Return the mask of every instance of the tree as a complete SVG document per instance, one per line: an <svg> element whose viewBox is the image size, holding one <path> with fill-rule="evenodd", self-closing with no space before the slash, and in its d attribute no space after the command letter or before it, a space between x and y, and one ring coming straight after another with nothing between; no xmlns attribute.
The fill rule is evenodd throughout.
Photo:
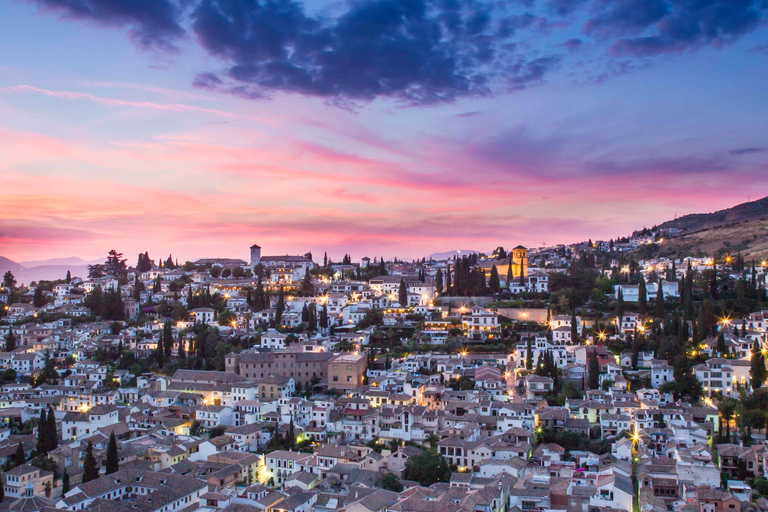
<svg viewBox="0 0 768 512"><path fill-rule="evenodd" d="M66 274L65 280L67 284L70 284L72 279L71 274L72 273L68 270Z"/></svg>
<svg viewBox="0 0 768 512"><path fill-rule="evenodd" d="M575 309L572 312L570 329L571 339L571 343L576 344L579 342L578 329L578 322Z"/></svg>
<svg viewBox="0 0 768 512"><path fill-rule="evenodd" d="M291 417L288 430L286 432L286 444L291 452L295 447L295 429L292 415Z"/></svg>
<svg viewBox="0 0 768 512"><path fill-rule="evenodd" d="M15 289L17 282L12 272L9 269L4 275L2 284L4 288L7 288L12 290Z"/></svg>
<svg viewBox="0 0 768 512"><path fill-rule="evenodd" d="M656 318L666 319L666 314L664 298L662 283L658 283L658 291L656 303Z"/></svg>
<svg viewBox="0 0 768 512"><path fill-rule="evenodd" d="M47 454L49 450L50 443L49 438L47 418L45 409L41 409L40 416L38 423L38 437L37 441L36 450L38 454Z"/></svg>
<svg viewBox="0 0 768 512"><path fill-rule="evenodd" d="M597 351L593 350L588 357L588 383L589 389L599 389L599 380L600 368L597 355Z"/></svg>
<svg viewBox="0 0 768 512"><path fill-rule="evenodd" d="M71 489L70 478L66 467L62 476L62 495L66 495Z"/></svg>
<svg viewBox="0 0 768 512"><path fill-rule="evenodd" d="M433 451L426 451L412 456L406 462L404 475L406 479L417 481L421 486L428 487L436 482L449 482L451 475L451 470L450 465L447 459L441 455Z"/></svg>
<svg viewBox="0 0 768 512"><path fill-rule="evenodd" d="M310 272L306 269L305 275L302 281L301 288L301 292L303 295L310 296L314 294L314 286Z"/></svg>
<svg viewBox="0 0 768 512"><path fill-rule="evenodd" d="M645 315L647 312L647 293L645 280L643 276L641 275L639 283L638 294L638 309L640 314Z"/></svg>
<svg viewBox="0 0 768 512"><path fill-rule="evenodd" d="M56 419L52 407L49 406L46 420L48 425L48 440L50 444L49 447L49 451L54 450L58 447L59 443L58 436Z"/></svg>
<svg viewBox="0 0 768 512"><path fill-rule="evenodd" d="M495 293L500 290L500 279L498 271L495 264L492 267L490 276L489 281L489 287L491 291Z"/></svg>
<svg viewBox="0 0 768 512"><path fill-rule="evenodd" d="M407 288L403 278L401 278L399 287L398 298L399 305L404 308L408 306L408 301Z"/></svg>
<svg viewBox="0 0 768 512"><path fill-rule="evenodd" d="M726 438L726 442L730 442L730 423L735 413L738 403L736 400L729 398L725 398L718 406L718 411L721 418L721 428L720 432L722 435L722 426L725 425Z"/></svg>
<svg viewBox="0 0 768 512"><path fill-rule="evenodd" d="M162 367L165 359L164 340L165 333L161 330L154 353L154 358L158 366Z"/></svg>
<svg viewBox="0 0 768 512"><path fill-rule="evenodd" d="M110 436L109 442L106 455L106 474L108 475L117 472L119 469L119 459L118 448L116 438L113 430Z"/></svg>
<svg viewBox="0 0 768 512"><path fill-rule="evenodd" d="M104 269L106 274L116 277L124 277L127 273L126 259L123 259L123 254L113 249L109 251L107 259L104 265Z"/></svg>
<svg viewBox="0 0 768 512"><path fill-rule="evenodd" d="M33 300L33 307L40 308L44 306L46 302L44 294L42 287L39 284L35 289Z"/></svg>
<svg viewBox="0 0 768 512"><path fill-rule="evenodd" d="M6 334L6 352L11 352L15 350L16 348L16 340L15 336L13 332L13 328L9 326L9 332L7 336Z"/></svg>
<svg viewBox="0 0 768 512"><path fill-rule="evenodd" d="M755 341L750 362L750 376L753 389L759 389L765 382L768 377L768 372L766 369L765 358L760 346L760 341Z"/></svg>
<svg viewBox="0 0 768 512"><path fill-rule="evenodd" d="M91 441L89 441L86 451L86 453L83 464L82 484L97 479L99 476L99 470L97 462L93 453L93 446Z"/></svg>
<svg viewBox="0 0 768 512"><path fill-rule="evenodd" d="M398 493L403 491L403 485L399 478L393 473L387 472L382 478L382 489Z"/></svg>
<svg viewBox="0 0 768 512"><path fill-rule="evenodd" d="M163 333L164 345L164 352L165 360L170 360L172 354L173 342L174 342L172 330L170 320L166 320L164 327Z"/></svg>
<svg viewBox="0 0 768 512"><path fill-rule="evenodd" d="M721 356L725 355L728 351L725 340L724 334L722 331L718 333L717 339L716 350Z"/></svg>
<svg viewBox="0 0 768 512"><path fill-rule="evenodd" d="M443 293L443 285L444 287L443 278L443 274L441 269L438 269L438 271L436 275L436 291L439 295Z"/></svg>
<svg viewBox="0 0 768 512"><path fill-rule="evenodd" d="M17 446L14 458L14 467L22 466L26 461L26 456L24 448L20 440Z"/></svg>
<svg viewBox="0 0 768 512"><path fill-rule="evenodd" d="M281 325L282 318L285 308L285 299L284 292L282 284L279 289L278 297L277 302L275 308L275 326L278 327Z"/></svg>
<svg viewBox="0 0 768 512"><path fill-rule="evenodd" d="M222 267L218 265L213 265L210 270L210 274L212 278L216 279L220 277L222 273Z"/></svg>
<svg viewBox="0 0 768 512"><path fill-rule="evenodd" d="M526 355L526 369L530 371L533 367L533 354L531 338L529 337L527 342Z"/></svg>

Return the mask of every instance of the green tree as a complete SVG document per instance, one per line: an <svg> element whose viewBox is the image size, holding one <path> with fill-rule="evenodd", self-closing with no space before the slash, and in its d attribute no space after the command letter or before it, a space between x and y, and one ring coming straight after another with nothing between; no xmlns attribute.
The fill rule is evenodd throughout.
<svg viewBox="0 0 768 512"><path fill-rule="evenodd" d="M735 413L738 403L735 399L727 398L722 400L718 406L718 411L721 419L720 426L720 434L725 426L726 442L730 442L730 423Z"/></svg>
<svg viewBox="0 0 768 512"><path fill-rule="evenodd" d="M285 308L285 298L283 286L281 285L279 289L278 297L277 302L275 308L275 324L278 328L282 322L282 316L284 312Z"/></svg>
<svg viewBox="0 0 768 512"><path fill-rule="evenodd" d="M66 467L62 476L62 495L66 495L71 489L70 479L68 471L67 472Z"/></svg>
<svg viewBox="0 0 768 512"><path fill-rule="evenodd" d="M407 288L403 278L401 278L399 287L398 298L399 305L404 308L408 306L408 301Z"/></svg>
<svg viewBox="0 0 768 512"><path fill-rule="evenodd" d="M570 328L571 339L571 343L575 344L579 343L578 328L578 322L575 309L572 312Z"/></svg>
<svg viewBox="0 0 768 512"><path fill-rule="evenodd" d="M46 302L44 294L42 287L39 284L35 289L33 300L33 307L40 308L44 306Z"/></svg>
<svg viewBox="0 0 768 512"><path fill-rule="evenodd" d="M86 451L86 453L83 464L82 484L97 479L99 476L99 470L97 462L93 453L93 446L91 441L89 441Z"/></svg>
<svg viewBox="0 0 768 512"><path fill-rule="evenodd" d="M38 437L37 441L36 450L38 454L47 454L49 450L50 442L49 440L48 425L45 409L41 409L40 416L38 423Z"/></svg>
<svg viewBox="0 0 768 512"><path fill-rule="evenodd" d="M755 341L750 362L750 372L751 382L753 389L758 389L762 387L768 377L768 371L766 371L765 358L760 346L760 341Z"/></svg>
<svg viewBox="0 0 768 512"><path fill-rule="evenodd" d="M404 486L398 477L393 473L387 472L382 478L382 489L398 493L402 492Z"/></svg>
<svg viewBox="0 0 768 512"><path fill-rule="evenodd" d="M3 287L14 291L17 282L12 272L9 270L3 275Z"/></svg>
<svg viewBox="0 0 768 512"><path fill-rule="evenodd" d="M529 337L527 342L526 355L526 369L528 370L532 370L533 366L533 354L531 338Z"/></svg>
<svg viewBox="0 0 768 512"><path fill-rule="evenodd" d="M645 280L641 274L640 278L638 292L638 311L644 316L647 312L647 292Z"/></svg>
<svg viewBox="0 0 768 512"><path fill-rule="evenodd" d="M491 291L495 293L500 290L500 279L498 271L495 264L493 264L489 280L489 287Z"/></svg>
<svg viewBox="0 0 768 512"><path fill-rule="evenodd" d="M14 458L14 467L22 466L26 461L26 454L23 445L20 441L17 446Z"/></svg>
<svg viewBox="0 0 768 512"><path fill-rule="evenodd" d="M16 340L15 336L13 332L13 326L9 327L9 332L7 336L6 334L6 350L7 352L11 352L15 350L16 348Z"/></svg>
<svg viewBox="0 0 768 512"><path fill-rule="evenodd" d="M404 475L406 479L417 481L421 486L428 487L436 482L449 482L451 475L451 470L450 465L447 459L441 455L433 451L426 451L412 456L406 462Z"/></svg>
<svg viewBox="0 0 768 512"><path fill-rule="evenodd" d="M716 351L722 356L727 355L728 351L725 340L724 334L721 330L718 335L717 338Z"/></svg>
<svg viewBox="0 0 768 512"><path fill-rule="evenodd" d="M57 424L55 416L53 409L49 406L48 408L46 421L47 423L47 429L49 445L49 451L55 450L59 444L57 428Z"/></svg>
<svg viewBox="0 0 768 512"><path fill-rule="evenodd" d="M170 360L174 341L173 336L170 320L166 320L164 327L163 333L164 347L164 352L165 360Z"/></svg>
<svg viewBox="0 0 768 512"><path fill-rule="evenodd" d="M658 291L656 303L656 310L655 314L657 318L666 319L666 313L664 297L663 293L662 284L658 282Z"/></svg>
<svg viewBox="0 0 768 512"><path fill-rule="evenodd" d="M444 284L443 279L443 274L441 269L438 269L438 271L436 275L436 291L439 295L443 293L443 288Z"/></svg>
<svg viewBox="0 0 768 512"><path fill-rule="evenodd" d="M119 469L119 460L118 447L115 435L113 430L110 436L109 442L106 455L106 475L111 474L117 472Z"/></svg>
<svg viewBox="0 0 768 512"><path fill-rule="evenodd" d="M599 389L599 380L600 368L597 355L597 350L592 350L588 357L588 381L589 389Z"/></svg>

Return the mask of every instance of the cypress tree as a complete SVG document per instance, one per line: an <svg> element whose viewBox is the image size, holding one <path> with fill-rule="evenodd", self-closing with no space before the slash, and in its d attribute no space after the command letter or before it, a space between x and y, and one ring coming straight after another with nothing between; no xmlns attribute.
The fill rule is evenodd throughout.
<svg viewBox="0 0 768 512"><path fill-rule="evenodd" d="M166 320L164 328L164 333L163 337L164 341L164 355L166 360L170 360L172 352L173 344L173 335L170 320Z"/></svg>
<svg viewBox="0 0 768 512"><path fill-rule="evenodd" d="M530 371L533 367L533 354L532 345L530 337L529 337L527 342L526 355L526 369Z"/></svg>
<svg viewBox="0 0 768 512"><path fill-rule="evenodd" d="M116 438L113 430L110 436L109 442L106 455L106 475L111 474L117 472L119 469L119 459L118 448Z"/></svg>
<svg viewBox="0 0 768 512"><path fill-rule="evenodd" d="M452 283L451 270L449 265L446 270L446 283L445 285L446 293L451 293Z"/></svg>
<svg viewBox="0 0 768 512"><path fill-rule="evenodd" d="M398 301L400 304L400 306L404 308L408 306L408 298L406 285L403 279L401 277L399 288L398 297Z"/></svg>
<svg viewBox="0 0 768 512"><path fill-rule="evenodd" d="M768 371L766 371L765 358L760 346L760 342L756 341L754 344L750 361L750 373L752 388L756 390L763 386L768 376Z"/></svg>
<svg viewBox="0 0 768 512"><path fill-rule="evenodd" d="M14 458L14 467L22 466L26 461L26 457L24 447L20 441L17 446Z"/></svg>
<svg viewBox="0 0 768 512"><path fill-rule="evenodd" d="M181 335L180 336L178 342L178 357L181 362L185 361L186 357L185 344L183 339Z"/></svg>
<svg viewBox="0 0 768 512"><path fill-rule="evenodd" d="M285 306L285 302L283 286L281 284L280 286L277 303L275 309L275 326L278 327L281 325L282 316L284 312Z"/></svg>
<svg viewBox="0 0 768 512"><path fill-rule="evenodd" d="M7 352L11 352L15 350L16 348L16 340L15 336L13 332L13 326L9 327L9 332L7 336L6 337L6 350Z"/></svg>
<svg viewBox="0 0 768 512"><path fill-rule="evenodd" d="M67 284L70 284L72 279L70 271L68 270L66 274L66 275L65 279Z"/></svg>
<svg viewBox="0 0 768 512"><path fill-rule="evenodd" d="M570 329L571 333L571 343L575 344L579 342L578 329L577 319L576 314L575 307L572 312Z"/></svg>
<svg viewBox="0 0 768 512"><path fill-rule="evenodd" d="M155 351L155 359L158 365L162 368L164 361L164 356L165 352L164 347L164 340L165 332L161 331L160 337L159 337Z"/></svg>
<svg viewBox="0 0 768 512"><path fill-rule="evenodd" d="M510 256L509 263L507 273L506 282L508 288L511 284L514 277L512 265L512 260Z"/></svg>
<svg viewBox="0 0 768 512"><path fill-rule="evenodd" d="M647 312L647 291L644 277L641 274L639 283L638 294L638 309L641 315L645 315Z"/></svg>
<svg viewBox="0 0 768 512"><path fill-rule="evenodd" d="M93 454L93 446L91 441L89 441L86 451L86 455L84 459L83 466L82 483L86 483L93 480L97 479L99 476L99 471L98 467L97 462Z"/></svg>
<svg viewBox="0 0 768 512"><path fill-rule="evenodd" d="M500 289L500 279L498 271L495 264L492 267L489 282L489 287L492 292L498 292Z"/></svg>
<svg viewBox="0 0 768 512"><path fill-rule="evenodd" d="M48 431L49 451L55 450L59 444L57 428L57 425L53 409L49 405L46 421L47 421Z"/></svg>
<svg viewBox="0 0 768 512"><path fill-rule="evenodd" d="M596 350L594 350L589 354L588 361L588 377L589 389L597 389L599 386L599 377L600 369Z"/></svg>
<svg viewBox="0 0 768 512"><path fill-rule="evenodd" d="M38 454L47 454L50 445L48 429L48 424L45 409L41 409L40 416L38 423L38 437L37 441L36 450Z"/></svg>
<svg viewBox="0 0 768 512"><path fill-rule="evenodd" d="M443 277L442 270L440 269L439 268L436 277L436 291L438 294L442 294L443 290Z"/></svg>
<svg viewBox="0 0 768 512"><path fill-rule="evenodd" d="M66 495L71 489L70 482L70 478L66 467L62 476L62 495Z"/></svg>
<svg viewBox="0 0 768 512"><path fill-rule="evenodd" d="M666 314L662 284L660 282L658 285L658 291L656 303L656 317L665 320L666 318Z"/></svg>

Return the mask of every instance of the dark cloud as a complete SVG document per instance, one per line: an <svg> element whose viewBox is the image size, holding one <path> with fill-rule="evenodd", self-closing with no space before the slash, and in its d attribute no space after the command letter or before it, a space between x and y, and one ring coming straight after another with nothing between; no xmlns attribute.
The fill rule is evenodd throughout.
<svg viewBox="0 0 768 512"><path fill-rule="evenodd" d="M181 9L171 0L30 0L35 4L46 10L62 14L64 18L76 20L90 21L109 26L114 26L127 29L132 39L141 47L175 50L174 41L185 33L180 24Z"/></svg>
<svg viewBox="0 0 768 512"><path fill-rule="evenodd" d="M665 18L669 13L669 7L666 0L606 0L595 2L595 9L599 12L594 16L588 19L583 28L585 34L601 37L635 34L647 28Z"/></svg>
<svg viewBox="0 0 768 512"><path fill-rule="evenodd" d="M557 46L566 48L570 53L575 52L583 46L583 41L576 38L572 38Z"/></svg>
<svg viewBox="0 0 768 512"><path fill-rule="evenodd" d="M562 17L569 16L582 8L586 4L588 0L548 0L546 3L548 8L557 15Z"/></svg>
<svg viewBox="0 0 768 512"><path fill-rule="evenodd" d="M740 155L756 153L760 153L766 151L762 148L752 147L747 147L743 148L739 148L735 149L729 151L729 154L736 155Z"/></svg>
<svg viewBox="0 0 768 512"><path fill-rule="evenodd" d="M336 5L331 14L309 14L301 0L29 0L43 8L62 14L65 19L83 20L125 29L140 47L174 51L179 38L193 39L220 62L222 67L197 74L193 86L257 99L278 91L317 96L344 107L381 97L412 105L426 105L520 89L542 83L562 66L568 77L580 74L595 82L626 73L648 63L653 56L695 50L704 46L721 46L732 42L764 23L768 0L460 0L352 0ZM583 36L558 44L545 35L565 29L584 16L587 20L582 27ZM579 48L590 48L587 60L563 60Z"/></svg>
<svg viewBox="0 0 768 512"><path fill-rule="evenodd" d="M351 9L337 19L327 22L307 17L300 5L290 1L235 3L222 0L204 0L192 13L192 27L204 49L233 63L224 75L238 84L242 94L261 94L265 91L280 90L327 97L337 97L354 100L368 100L381 96L396 98L411 104L425 104L449 101L461 96L481 96L491 92L489 82L498 76L496 70L509 56L494 32L490 7L471 2L436 2L428 0L381 0L355 3ZM511 83L516 87L540 81L548 69L546 60L518 58L506 70L512 70ZM515 29L545 23L534 16L508 21L510 27L500 29L512 34Z"/></svg>
<svg viewBox="0 0 768 512"><path fill-rule="evenodd" d="M625 38L615 41L610 49L613 54L637 57L646 57L672 53L678 53L698 48L704 45L721 45L731 43L759 26L765 19L766 3L761 0L679 0L668 2L668 14L656 22L649 34L633 38Z"/></svg>

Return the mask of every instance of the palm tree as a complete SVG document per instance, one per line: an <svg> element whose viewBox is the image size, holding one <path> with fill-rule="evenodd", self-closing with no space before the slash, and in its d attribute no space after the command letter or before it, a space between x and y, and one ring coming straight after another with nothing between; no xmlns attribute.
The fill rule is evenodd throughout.
<svg viewBox="0 0 768 512"><path fill-rule="evenodd" d="M435 433L431 433L428 437L427 440L430 446L431 451L432 450L436 450L437 446L438 441L439 443L439 438Z"/></svg>
<svg viewBox="0 0 768 512"><path fill-rule="evenodd" d="M727 442L730 442L730 423L735 413L737 402L734 400L729 398L724 400L718 405L718 409L721 420L721 427L720 431L722 434L722 429L723 423L725 426L726 436Z"/></svg>

